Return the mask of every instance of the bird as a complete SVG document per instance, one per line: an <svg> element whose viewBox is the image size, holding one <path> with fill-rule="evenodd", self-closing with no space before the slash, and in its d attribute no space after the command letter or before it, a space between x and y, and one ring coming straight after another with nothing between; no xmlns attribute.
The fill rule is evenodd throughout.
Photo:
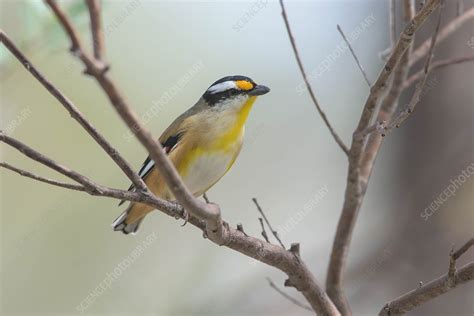
<svg viewBox="0 0 474 316"><path fill-rule="evenodd" d="M182 178L185 185L195 197L201 196L222 178L231 168L240 152L243 142L246 122L254 103L259 95L267 94L270 90L267 86L256 84L250 77L239 75L224 77L214 82L204 93L195 104L174 120L170 126L163 132L158 141ZM137 232L141 223L147 214L155 209L151 206L136 202L130 202L129 206L112 224L113 229L128 234ZM176 200L167 186L153 160L149 156L142 165L138 173L150 190L158 197L171 201ZM132 183L128 191L136 190ZM121 201L120 206L126 201Z"/></svg>

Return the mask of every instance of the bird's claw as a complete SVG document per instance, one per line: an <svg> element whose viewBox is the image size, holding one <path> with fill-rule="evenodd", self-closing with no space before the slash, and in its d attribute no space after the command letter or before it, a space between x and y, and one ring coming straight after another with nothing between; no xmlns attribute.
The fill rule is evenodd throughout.
<svg viewBox="0 0 474 316"><path fill-rule="evenodd" d="M189 213L185 210L183 210L183 215L184 223L180 226L183 227L188 223L189 219Z"/></svg>

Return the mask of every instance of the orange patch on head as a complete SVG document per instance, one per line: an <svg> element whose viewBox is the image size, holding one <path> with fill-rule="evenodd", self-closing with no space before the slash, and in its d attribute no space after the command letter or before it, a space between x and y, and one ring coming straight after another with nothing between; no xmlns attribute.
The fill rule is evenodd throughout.
<svg viewBox="0 0 474 316"><path fill-rule="evenodd" d="M251 82L244 80L239 80L235 82L236 84L241 90L246 91L250 90L254 88L254 86Z"/></svg>

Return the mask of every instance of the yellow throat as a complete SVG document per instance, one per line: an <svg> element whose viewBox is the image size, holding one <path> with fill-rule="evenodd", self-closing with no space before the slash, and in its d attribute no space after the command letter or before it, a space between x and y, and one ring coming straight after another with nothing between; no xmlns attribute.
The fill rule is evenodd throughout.
<svg viewBox="0 0 474 316"><path fill-rule="evenodd" d="M226 150L229 146L233 145L236 140L241 136L243 132L243 128L245 124L251 109L256 99L256 96L251 96L237 113L237 117L235 122L232 127L229 128L216 142L216 150Z"/></svg>

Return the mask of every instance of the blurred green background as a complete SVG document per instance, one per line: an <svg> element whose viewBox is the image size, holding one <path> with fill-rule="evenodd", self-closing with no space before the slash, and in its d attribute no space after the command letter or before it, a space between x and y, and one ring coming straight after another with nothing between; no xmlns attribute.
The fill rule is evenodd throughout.
<svg viewBox="0 0 474 316"><path fill-rule="evenodd" d="M272 222L282 232L284 243L301 242L302 255L322 284L344 195L347 161L322 122L307 94L297 91L302 81L276 1L103 1L103 16L110 73L134 108L141 116L160 103L158 114L148 117L147 127L158 136L179 114L192 105L212 82L226 75L244 74L273 90L256 102L247 126L247 141L233 169L208 193L211 200L221 204L224 218L233 226L241 222L248 234L260 235L258 214L250 199L256 196ZM156 212L147 218L137 236L126 236L112 231L110 224L122 210L115 200L93 197L32 181L1 169L1 315L72 315L81 313L80 304L139 247L145 248L101 294L89 301L83 313L89 315L306 315L310 313L288 302L267 285L266 276L282 285L284 274L225 248L219 248L202 238L199 231ZM471 178L426 221L419 214L473 161L473 96L474 68L471 63L440 70L432 75L433 87L427 90L413 117L385 140L355 231L349 259L347 279L348 294L356 315L374 315L388 300L446 272L451 244L459 245L472 236L474 182ZM345 142L349 143L369 89L348 51L337 53L342 41L335 24L340 24L348 35L366 25L351 41L372 82L383 64L378 54L388 46L388 1L287 1L287 11L305 68L313 75L312 83L321 106ZM125 189L130 182L49 93L2 47L0 51L1 75L1 129L65 165L86 174L99 183ZM82 74L83 67L68 51L69 43L58 23L42 1L0 0L0 27L14 40L38 69L75 103L90 121L138 170L146 155L144 148L127 134L126 128L94 80ZM412 315L472 315L474 287L471 283L415 310ZM474 23L470 21L437 48L436 58L474 54L468 43L473 35ZM69 12L90 49L89 17L83 1L58 1ZM42 175L62 179L2 143L1 160ZM444 22L456 16L454 1L447 1ZM417 42L427 38L434 27L433 18L422 29ZM309 204L305 217L292 225L287 224ZM328 190L318 202L313 201L320 190ZM465 0L464 8L473 7L474 1ZM285 291L303 300L292 288ZM459 264L474 258L468 253ZM405 93L402 102L406 102L411 93Z"/></svg>

